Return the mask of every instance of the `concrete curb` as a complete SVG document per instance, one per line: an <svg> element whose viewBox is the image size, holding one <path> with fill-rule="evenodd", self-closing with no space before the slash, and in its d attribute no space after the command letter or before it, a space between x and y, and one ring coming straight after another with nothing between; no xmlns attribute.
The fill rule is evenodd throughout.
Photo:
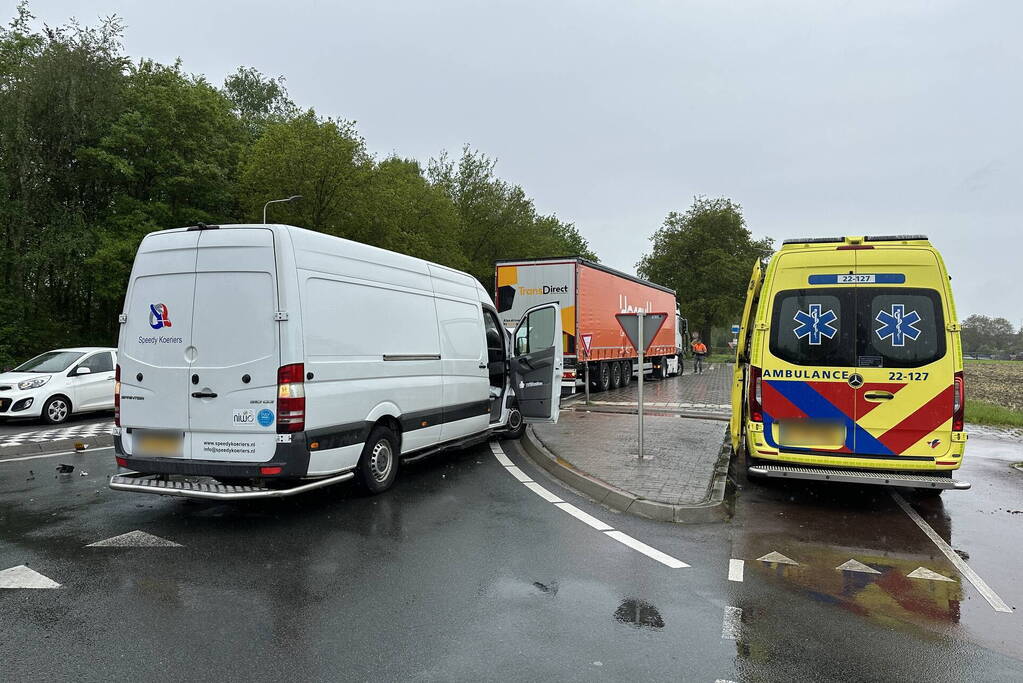
<svg viewBox="0 0 1023 683"><path fill-rule="evenodd" d="M527 427L520 442L530 460L569 486L598 502L618 511L658 521L681 523L704 523L724 521L730 518L731 512L725 502L725 496L731 450L727 441L722 444L707 498L703 502L691 506L666 503L645 499L607 483L580 470L548 449L532 427Z"/></svg>

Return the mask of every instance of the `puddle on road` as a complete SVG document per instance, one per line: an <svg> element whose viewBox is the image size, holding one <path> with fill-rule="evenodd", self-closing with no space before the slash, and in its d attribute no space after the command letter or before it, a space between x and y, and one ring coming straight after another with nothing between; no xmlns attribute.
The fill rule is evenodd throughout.
<svg viewBox="0 0 1023 683"><path fill-rule="evenodd" d="M625 599L617 609L614 615L614 621L639 628L645 627L655 629L664 628L664 621L658 609L645 601L634 599Z"/></svg>

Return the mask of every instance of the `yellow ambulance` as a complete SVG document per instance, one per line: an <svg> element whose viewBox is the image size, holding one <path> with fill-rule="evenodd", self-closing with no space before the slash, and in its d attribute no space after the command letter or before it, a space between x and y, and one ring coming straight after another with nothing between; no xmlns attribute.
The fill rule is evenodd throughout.
<svg viewBox="0 0 1023 683"><path fill-rule="evenodd" d="M906 486L937 493L945 489L966 489L970 484L952 479L953 472L960 467L967 435L964 430L964 382L960 334L948 276L940 254L923 235L787 239L764 268L759 262L753 268L741 324L733 382L731 433L733 450L743 452L749 477L778 477Z"/></svg>

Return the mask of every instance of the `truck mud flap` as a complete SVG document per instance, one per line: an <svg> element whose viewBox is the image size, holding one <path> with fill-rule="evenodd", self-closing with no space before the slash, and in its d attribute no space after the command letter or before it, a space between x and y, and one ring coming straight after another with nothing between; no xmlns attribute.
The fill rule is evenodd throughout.
<svg viewBox="0 0 1023 683"><path fill-rule="evenodd" d="M749 467L749 473L755 476L853 483L918 488L949 489L965 490L971 487L970 483L937 476L883 472L860 471L807 467L774 465L755 465Z"/></svg>
<svg viewBox="0 0 1023 683"><path fill-rule="evenodd" d="M267 488L254 486L172 480L152 477L152 475L136 474L114 475L109 479L109 487L114 490L212 500L239 500L287 497L315 489L350 480L355 476L353 472L347 472L336 476L305 482L290 488Z"/></svg>

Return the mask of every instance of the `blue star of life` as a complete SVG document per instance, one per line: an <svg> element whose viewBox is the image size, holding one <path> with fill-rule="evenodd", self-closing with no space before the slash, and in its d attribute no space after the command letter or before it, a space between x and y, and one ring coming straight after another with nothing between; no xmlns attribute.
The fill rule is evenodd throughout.
<svg viewBox="0 0 1023 683"><path fill-rule="evenodd" d="M914 310L906 313L904 304L893 304L891 313L883 310L879 312L875 320L881 323L881 327L877 329L876 333L881 341L891 336L891 342L894 347L903 347L907 338L911 341L916 341L923 331L913 326L922 320L921 316Z"/></svg>
<svg viewBox="0 0 1023 683"><path fill-rule="evenodd" d="M801 310L795 314L794 319L799 324L794 331L797 339L809 338L808 343L812 345L821 345L823 336L831 340L839 331L832 325L837 319L837 315L830 309L822 313L822 304L809 304L809 311L805 312Z"/></svg>

